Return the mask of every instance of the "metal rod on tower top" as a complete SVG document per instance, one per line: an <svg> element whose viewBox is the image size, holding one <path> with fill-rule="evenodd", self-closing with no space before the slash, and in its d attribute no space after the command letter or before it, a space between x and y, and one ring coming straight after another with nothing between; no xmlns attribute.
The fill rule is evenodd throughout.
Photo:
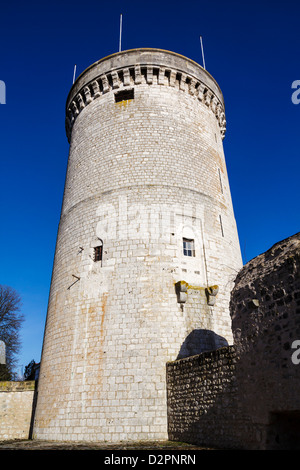
<svg viewBox="0 0 300 470"><path fill-rule="evenodd" d="M205 64L204 56L203 45L202 40L202 36L200 36L200 40L202 53L202 56L204 69L206 69Z"/></svg>
<svg viewBox="0 0 300 470"><path fill-rule="evenodd" d="M119 53L121 50L121 45L122 29L122 13L120 16L120 29L119 44Z"/></svg>
<svg viewBox="0 0 300 470"><path fill-rule="evenodd" d="M73 80L73 85L75 81L76 67L76 63L74 67Z"/></svg>

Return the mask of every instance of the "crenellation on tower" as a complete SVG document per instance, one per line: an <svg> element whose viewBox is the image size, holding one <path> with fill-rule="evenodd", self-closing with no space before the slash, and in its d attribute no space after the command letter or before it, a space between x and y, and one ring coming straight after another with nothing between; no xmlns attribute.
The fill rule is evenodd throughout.
<svg viewBox="0 0 300 470"><path fill-rule="evenodd" d="M206 104L206 106L212 110L218 121L222 138L224 138L226 130L226 124L223 98L221 93L211 76L206 73L205 82L202 74L192 75L197 69L191 69L190 74L182 72L180 67L174 68L155 65L151 64L154 55L160 55L163 62L169 63L168 56L173 55L179 60L183 60L182 56L177 54L159 50L145 49L126 51L117 55L124 55L124 61L128 63L128 57L132 65L130 66L120 67L121 58L118 62L118 69L107 72L103 74L100 66L99 77L89 69L78 78L71 91L68 99L66 111L66 130L69 141L74 122L80 111L94 99L112 90L138 85L143 83L169 86L176 87L182 91L186 91L190 94ZM143 59L151 62L141 65L135 65L136 55L144 52L147 56ZM96 70L98 65L103 67L102 60L95 64ZM114 55L106 59L113 62ZM183 58L186 63L187 59L194 66L197 65L188 59ZM185 63L179 65L184 66Z"/></svg>

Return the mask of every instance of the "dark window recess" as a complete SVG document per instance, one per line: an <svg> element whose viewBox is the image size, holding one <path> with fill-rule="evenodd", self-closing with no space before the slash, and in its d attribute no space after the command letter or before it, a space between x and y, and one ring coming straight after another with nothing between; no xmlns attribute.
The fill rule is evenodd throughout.
<svg viewBox="0 0 300 470"><path fill-rule="evenodd" d="M95 262L100 261L102 261L102 246L96 246L98 247L94 247L94 260Z"/></svg>
<svg viewBox="0 0 300 470"><path fill-rule="evenodd" d="M185 256L193 256L194 258L195 254L194 241L193 239L189 239L183 238L183 252Z"/></svg>
<svg viewBox="0 0 300 470"><path fill-rule="evenodd" d="M134 99L134 89L129 89L127 90L123 90L119 92L115 93L115 100L116 104L118 102L130 100Z"/></svg>
<svg viewBox="0 0 300 470"><path fill-rule="evenodd" d="M221 192L223 193L223 189L222 180L220 168L218 168L219 179L220 183Z"/></svg>
<svg viewBox="0 0 300 470"><path fill-rule="evenodd" d="M221 215L219 215L220 225L221 229L222 237L224 237L224 233L222 219Z"/></svg>

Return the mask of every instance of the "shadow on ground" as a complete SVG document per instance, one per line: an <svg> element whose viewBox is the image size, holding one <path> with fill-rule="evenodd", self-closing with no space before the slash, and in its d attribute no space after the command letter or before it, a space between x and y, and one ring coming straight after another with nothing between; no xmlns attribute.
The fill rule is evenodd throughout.
<svg viewBox="0 0 300 470"><path fill-rule="evenodd" d="M165 441L145 442L123 442L117 443L93 442L68 442L29 440L8 440L6 441L0 441L0 451L5 450L109 450L169 450L182 450L186 451L203 450L212 450L212 449L180 442Z"/></svg>

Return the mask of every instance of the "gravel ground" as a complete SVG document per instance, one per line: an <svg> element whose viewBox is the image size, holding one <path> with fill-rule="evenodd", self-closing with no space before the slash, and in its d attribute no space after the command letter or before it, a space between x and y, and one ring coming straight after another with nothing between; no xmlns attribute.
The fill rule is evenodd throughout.
<svg viewBox="0 0 300 470"><path fill-rule="evenodd" d="M178 451L213 450L204 447L178 442L165 441L147 442L136 442L132 443L128 442L122 442L113 444L102 442L67 442L31 440L9 440L5 441L0 441L0 451L5 450L104 450L108 451L115 450L147 450L164 451L173 450Z"/></svg>

